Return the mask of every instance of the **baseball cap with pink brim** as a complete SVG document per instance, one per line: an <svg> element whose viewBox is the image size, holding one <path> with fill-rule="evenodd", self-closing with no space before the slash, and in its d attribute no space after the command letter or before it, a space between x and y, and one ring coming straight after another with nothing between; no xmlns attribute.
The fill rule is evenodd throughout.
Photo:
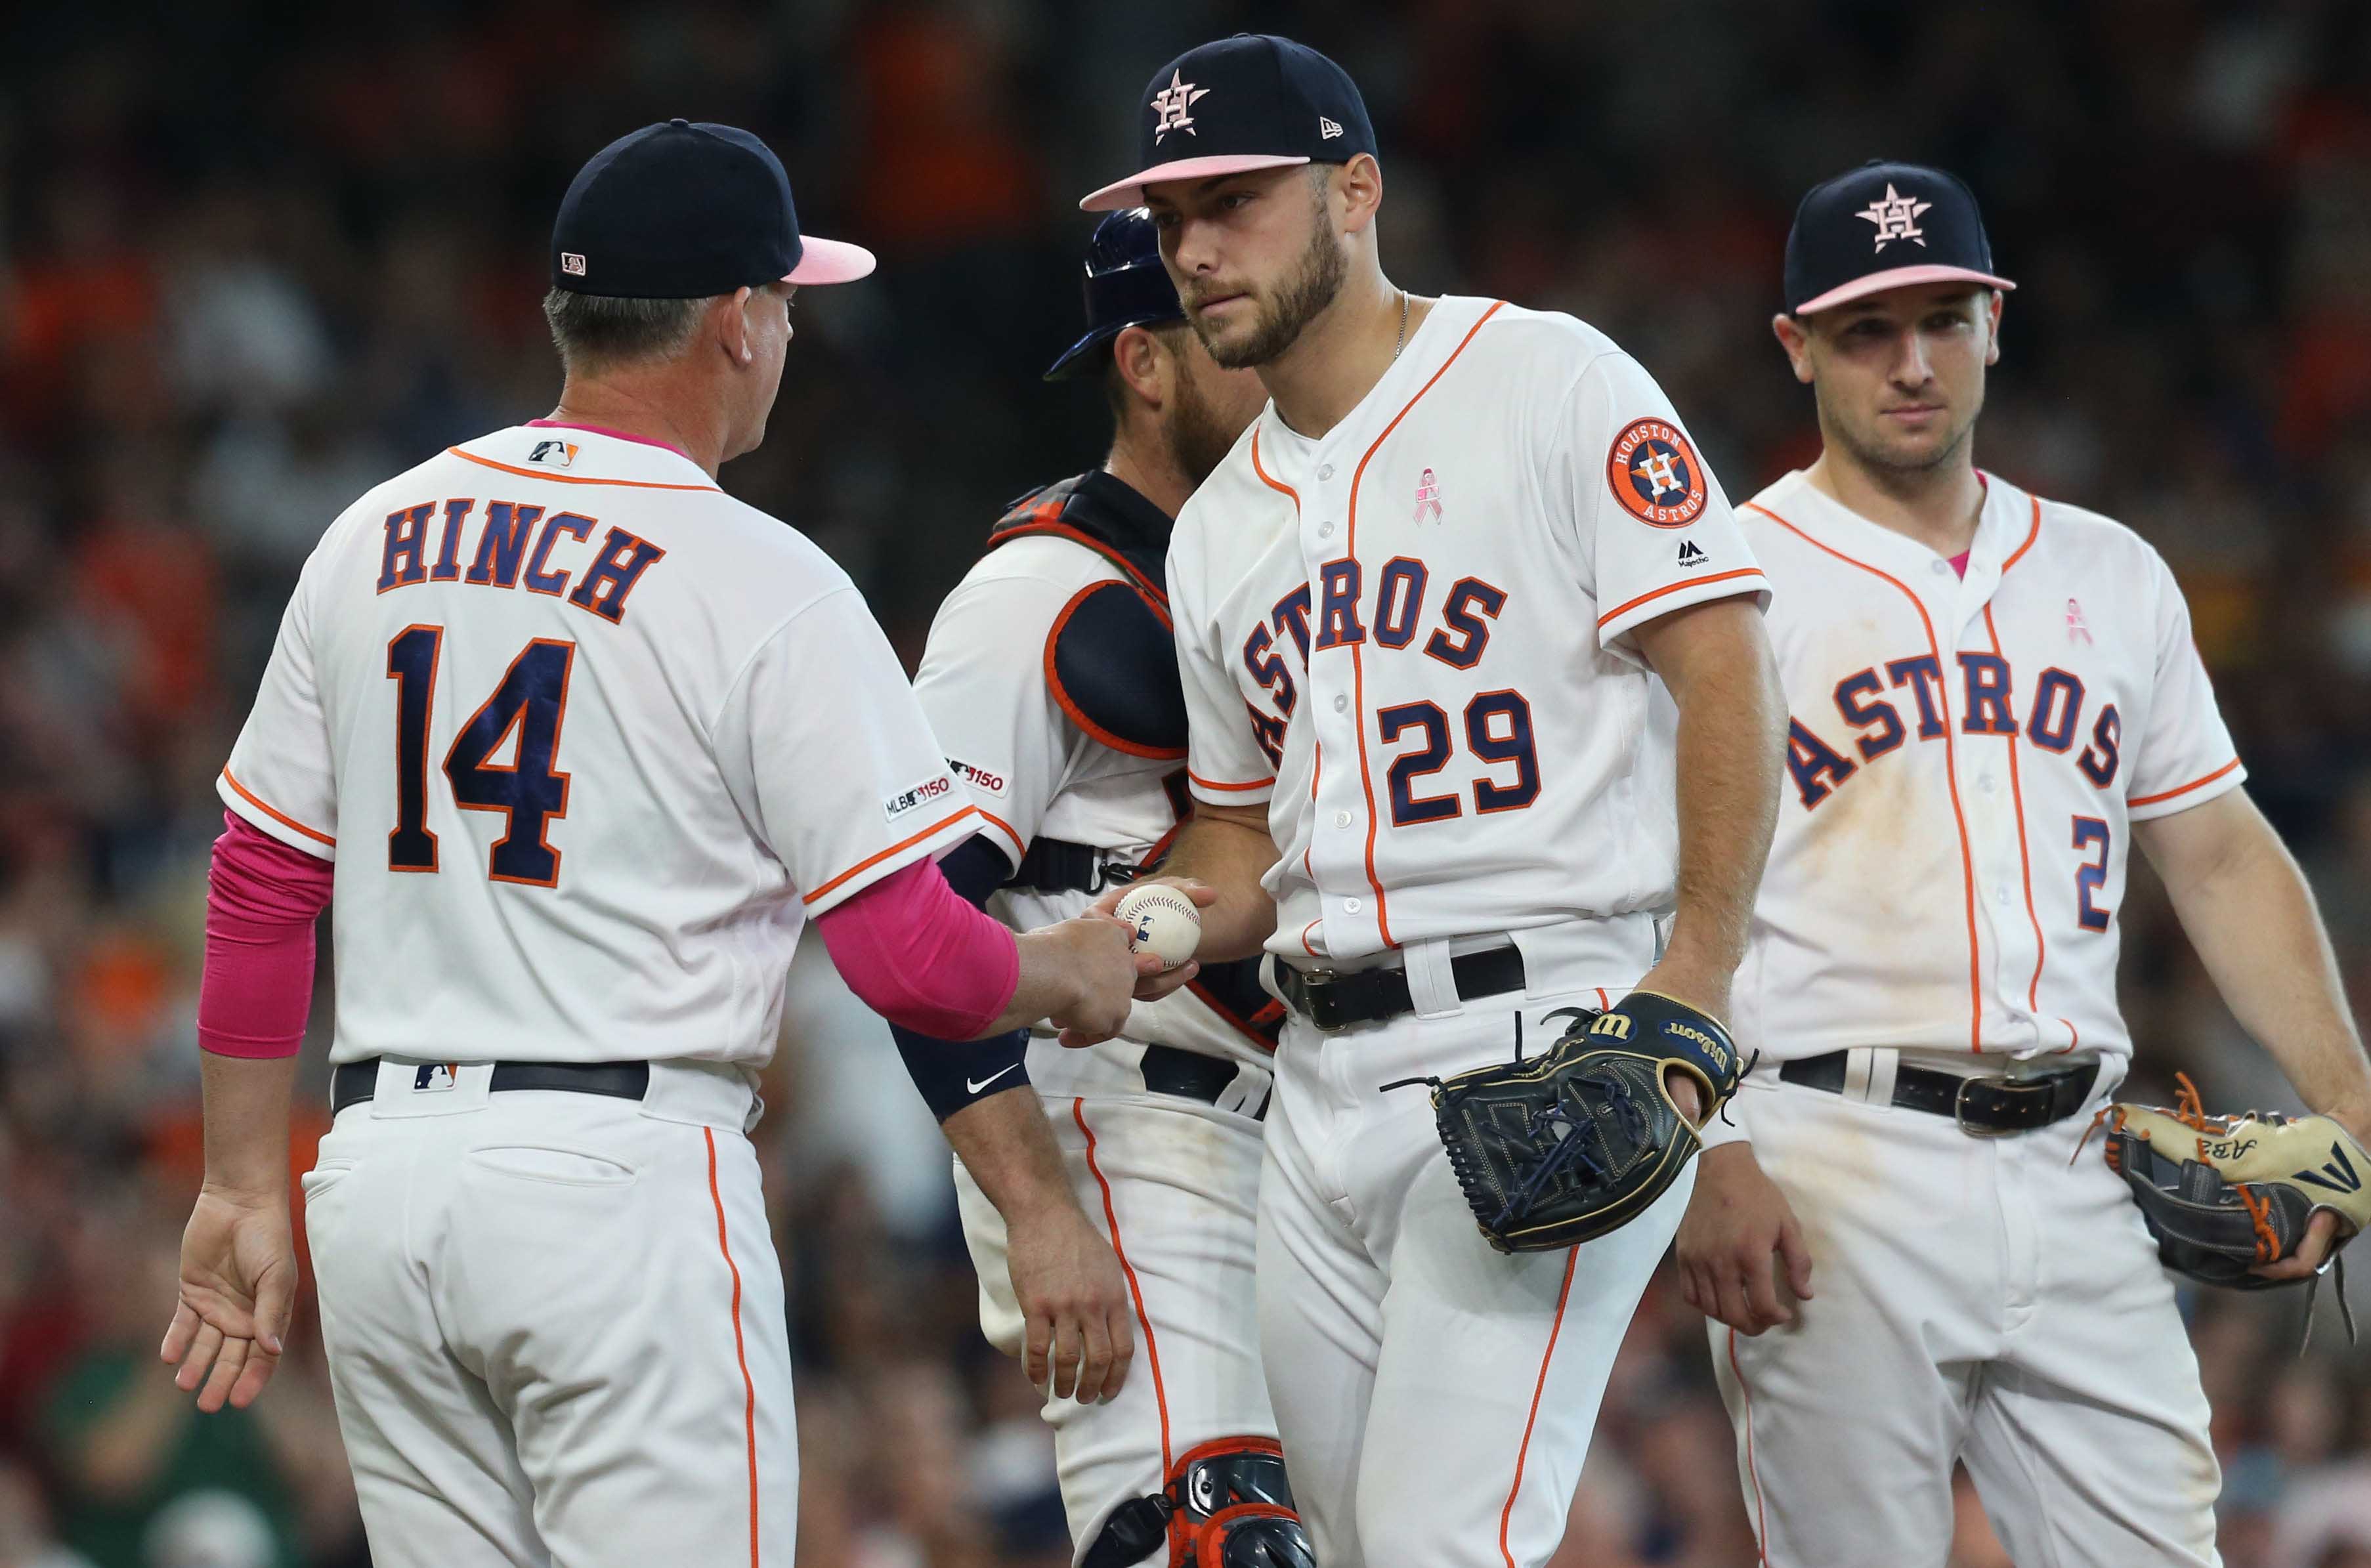
<svg viewBox="0 0 2371 1568"><path fill-rule="evenodd" d="M1191 50L1161 68L1144 90L1137 172L1091 193L1079 203L1085 212L1111 211L1143 205L1146 185L1206 179L1259 169L1320 163L1346 163L1358 155L1376 153L1374 134L1361 96L1347 73L1324 55L1295 41L1269 35L1240 34Z"/></svg>
<svg viewBox="0 0 2371 1568"><path fill-rule="evenodd" d="M1924 166L1875 160L1812 187L1799 203L1786 248L1784 279L1787 311L1795 317L1824 310L1884 291L1938 282L1963 282L2006 291L2017 285L1995 272L1991 248L1975 197L1965 184L1946 171Z"/></svg>
<svg viewBox="0 0 2371 1568"><path fill-rule="evenodd" d="M801 234L786 173L771 150L757 136L734 127L677 119L632 133L602 149L580 169L561 202L551 237L551 283L563 291L611 297L666 299L704 298L778 281L801 285L847 282L864 277L875 269L873 253L857 245Z"/></svg>

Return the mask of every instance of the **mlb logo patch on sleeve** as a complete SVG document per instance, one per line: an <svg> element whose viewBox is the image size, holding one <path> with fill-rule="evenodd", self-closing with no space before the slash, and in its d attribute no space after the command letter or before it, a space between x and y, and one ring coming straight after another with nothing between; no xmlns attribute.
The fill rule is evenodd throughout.
<svg viewBox="0 0 2371 1568"><path fill-rule="evenodd" d="M890 795L883 801L885 821L894 824L918 809L950 798L957 788L954 778L942 774Z"/></svg>

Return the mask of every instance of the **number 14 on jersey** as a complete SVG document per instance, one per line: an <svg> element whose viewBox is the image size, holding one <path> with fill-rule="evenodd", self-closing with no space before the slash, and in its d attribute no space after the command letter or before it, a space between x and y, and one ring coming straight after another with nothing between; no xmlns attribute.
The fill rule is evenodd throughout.
<svg viewBox="0 0 2371 1568"><path fill-rule="evenodd" d="M492 691L457 732L440 767L457 807L503 813L504 830L489 850L487 873L492 880L541 887L556 887L562 853L547 839L549 823L567 814L570 777L556 767L576 647L574 641L537 638L522 648ZM440 869L438 836L427 827L428 740L445 633L440 626L414 624L388 642L387 676L396 683L397 824L388 836L388 867L395 871L436 873ZM510 762L490 761L515 742Z"/></svg>

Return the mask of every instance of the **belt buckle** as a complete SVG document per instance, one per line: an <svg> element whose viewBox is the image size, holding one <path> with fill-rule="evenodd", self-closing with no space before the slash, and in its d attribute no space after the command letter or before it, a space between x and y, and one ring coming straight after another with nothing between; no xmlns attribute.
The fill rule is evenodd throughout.
<svg viewBox="0 0 2371 1568"><path fill-rule="evenodd" d="M2005 1091L2020 1086L2020 1080L2005 1074L1962 1077L1955 1092L1952 1114L1959 1130L1972 1137L1988 1138L2012 1136L2026 1129L2011 1127L1987 1127L1971 1124L1965 1114L1970 1090L1978 1085L1989 1086Z"/></svg>
<svg viewBox="0 0 2371 1568"><path fill-rule="evenodd" d="M1344 1026L1331 1012L1329 993L1333 982L1338 978L1338 971L1326 967L1304 968L1286 963L1285 966L1300 978L1298 986L1282 988L1298 990L1301 999L1301 1009L1312 1024L1322 1032L1331 1032Z"/></svg>

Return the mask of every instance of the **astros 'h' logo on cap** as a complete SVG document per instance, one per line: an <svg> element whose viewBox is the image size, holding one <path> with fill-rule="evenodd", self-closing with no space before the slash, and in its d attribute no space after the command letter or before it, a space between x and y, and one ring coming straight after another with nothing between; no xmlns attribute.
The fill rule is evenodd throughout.
<svg viewBox="0 0 2371 1568"><path fill-rule="evenodd" d="M1649 418L1632 421L1616 439L1609 452L1607 478L1613 494L1631 514L1652 526L1673 529L1695 521L1707 502L1707 489L1703 467L1683 432L1667 421Z"/></svg>
<svg viewBox="0 0 2371 1568"><path fill-rule="evenodd" d="M1870 206L1853 214L1876 225L1875 248L1880 252L1891 239L1908 239L1925 248L1924 231L1916 225L1915 219L1932 207L1932 202L1918 201L1915 194L1906 195L1898 194L1892 183L1888 181L1883 199L1873 200Z"/></svg>
<svg viewBox="0 0 2371 1568"><path fill-rule="evenodd" d="M1190 135L1197 134L1188 110L1210 90L1182 81L1182 71L1174 71L1171 85L1155 93L1149 106L1158 114L1154 135L1156 144L1162 141L1170 130L1182 130Z"/></svg>

